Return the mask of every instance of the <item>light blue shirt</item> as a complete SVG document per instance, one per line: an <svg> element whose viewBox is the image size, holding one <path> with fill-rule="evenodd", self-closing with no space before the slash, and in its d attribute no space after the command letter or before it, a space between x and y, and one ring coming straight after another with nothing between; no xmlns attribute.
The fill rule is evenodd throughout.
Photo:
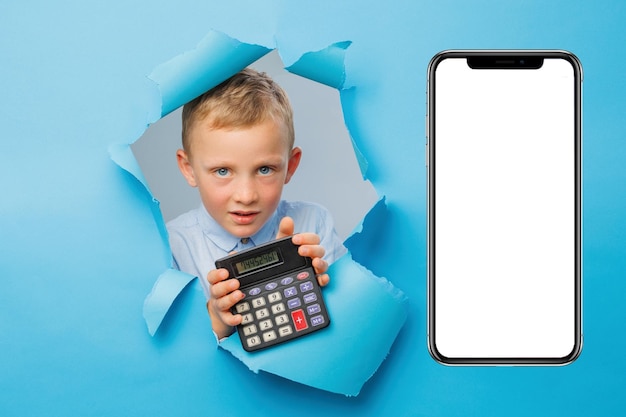
<svg viewBox="0 0 626 417"><path fill-rule="evenodd" d="M294 220L295 228L295 233L310 232L318 234L321 239L321 244L325 250L324 260L331 264L347 252L334 228L334 223L328 210L318 204L307 202L289 202L282 200L275 213L258 232L243 243L241 239L230 234L213 219L202 205L198 208L183 214L167 223L170 245L173 256L173 267L182 271L198 277L207 299L209 298L209 284L206 278L209 271L215 268L215 260L223 257L234 251L240 251L275 239L280 221L283 217L288 216Z"/></svg>

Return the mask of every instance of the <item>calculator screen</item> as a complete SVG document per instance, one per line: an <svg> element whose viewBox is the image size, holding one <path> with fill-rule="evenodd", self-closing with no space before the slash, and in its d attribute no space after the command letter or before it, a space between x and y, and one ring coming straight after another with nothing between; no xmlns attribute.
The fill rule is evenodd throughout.
<svg viewBox="0 0 626 417"><path fill-rule="evenodd" d="M244 274L276 264L281 263L281 258L277 249L275 249L270 251L251 257L235 263L238 274Z"/></svg>

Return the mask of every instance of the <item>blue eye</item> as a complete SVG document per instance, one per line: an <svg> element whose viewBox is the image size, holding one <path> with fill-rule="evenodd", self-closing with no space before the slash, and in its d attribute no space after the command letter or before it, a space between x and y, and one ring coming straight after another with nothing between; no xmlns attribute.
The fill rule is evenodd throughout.
<svg viewBox="0 0 626 417"><path fill-rule="evenodd" d="M226 168L220 168L215 171L216 175L221 176L219 177L224 177L228 175L229 174L229 170Z"/></svg>
<svg viewBox="0 0 626 417"><path fill-rule="evenodd" d="M262 166L264 167L259 168L259 170L258 170L261 175L267 175L271 173L272 171L272 169L271 168L267 166Z"/></svg>

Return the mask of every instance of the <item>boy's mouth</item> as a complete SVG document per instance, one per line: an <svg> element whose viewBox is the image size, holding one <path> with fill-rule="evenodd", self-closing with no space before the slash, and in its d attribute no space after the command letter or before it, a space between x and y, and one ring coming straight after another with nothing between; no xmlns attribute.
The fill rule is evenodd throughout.
<svg viewBox="0 0 626 417"><path fill-rule="evenodd" d="M241 225L246 225L252 223L255 219L259 212L255 211L230 211L230 215L234 222Z"/></svg>

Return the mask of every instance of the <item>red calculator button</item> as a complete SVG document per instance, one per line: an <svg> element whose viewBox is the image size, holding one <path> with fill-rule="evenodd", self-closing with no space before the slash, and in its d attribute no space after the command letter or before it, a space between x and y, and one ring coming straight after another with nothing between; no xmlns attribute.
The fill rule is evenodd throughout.
<svg viewBox="0 0 626 417"><path fill-rule="evenodd" d="M309 277L310 273L306 271L302 271L304 272L300 272L297 276L298 281L299 280L303 280Z"/></svg>
<svg viewBox="0 0 626 417"><path fill-rule="evenodd" d="M297 331L301 331L309 327L308 326L308 325L305 318L304 313L302 309L301 309L291 312L291 314L296 330Z"/></svg>

